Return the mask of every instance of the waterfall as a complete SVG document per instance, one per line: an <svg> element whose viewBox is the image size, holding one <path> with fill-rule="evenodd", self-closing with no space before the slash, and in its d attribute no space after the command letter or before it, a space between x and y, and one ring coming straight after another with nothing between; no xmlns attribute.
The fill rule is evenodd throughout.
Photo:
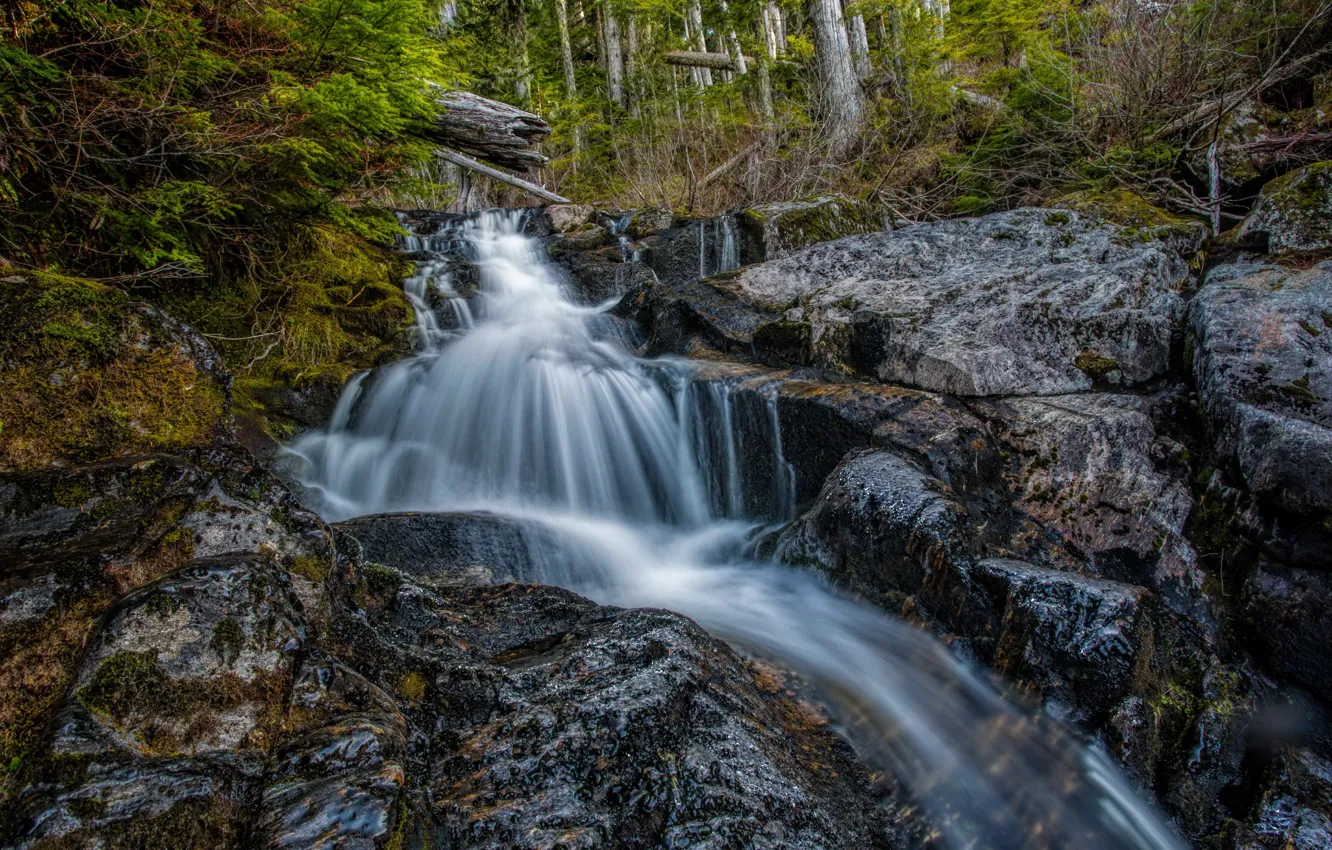
<svg viewBox="0 0 1332 850"><path fill-rule="evenodd" d="M668 608L686 614L723 639L795 670L823 696L830 711L871 766L891 771L926 810L951 847L1175 850L1180 846L1154 812L1134 795L1112 765L1051 720L1008 704L983 678L924 632L840 595L816 576L743 556L758 524L791 519L795 507L794 473L783 455L775 387L744 390L731 381L700 380L687 360L642 360L596 332L600 311L570 302L536 243L521 235L518 215L489 211L440 236L480 271L475 325L430 337L429 320L418 320L428 344L417 355L351 382L327 430L305 435L292 449L304 484L329 520L382 511L490 510L541 530L529 579L563 586L606 604ZM448 270L431 266L416 275L437 278ZM769 516L756 516L749 504L770 504ZM405 241L404 247L421 251L432 243ZM773 490L756 499L756 486Z"/></svg>
<svg viewBox="0 0 1332 850"><path fill-rule="evenodd" d="M729 214L719 217L716 232L716 236L718 243L716 247L717 267L715 274L719 274L737 269L741 267L735 217Z"/></svg>

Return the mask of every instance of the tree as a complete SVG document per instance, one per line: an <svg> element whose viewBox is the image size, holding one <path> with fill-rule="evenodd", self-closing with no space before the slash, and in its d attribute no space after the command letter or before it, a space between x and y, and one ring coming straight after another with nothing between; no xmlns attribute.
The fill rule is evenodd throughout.
<svg viewBox="0 0 1332 850"><path fill-rule="evenodd" d="M807 12L813 31L818 93L818 104L825 134L834 154L844 152L855 140L865 124L865 109L862 89L855 68L839 0L808 0Z"/></svg>

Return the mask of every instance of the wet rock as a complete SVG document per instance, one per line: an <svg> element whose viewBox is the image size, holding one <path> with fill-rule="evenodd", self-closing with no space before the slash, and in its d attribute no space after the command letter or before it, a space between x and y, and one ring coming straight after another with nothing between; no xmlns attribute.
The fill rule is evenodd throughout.
<svg viewBox="0 0 1332 850"><path fill-rule="evenodd" d="M1325 262L1304 271L1248 266L1217 268L1189 307L1189 326L1192 333L1192 369L1201 399L1212 428L1212 440L1218 463L1224 468L1234 466L1247 489L1262 502L1317 526L1332 508L1332 263Z"/></svg>
<svg viewBox="0 0 1332 850"><path fill-rule="evenodd" d="M538 533L509 519L483 513L398 513L355 518L335 525L336 530L356 538L366 561L384 565L416 577L429 578L431 583L487 584L518 580L532 570L531 542Z"/></svg>
<svg viewBox="0 0 1332 850"><path fill-rule="evenodd" d="M653 272L646 266L634 261L634 254L638 249L628 246L613 246L590 252L567 252L560 260L561 265L567 270L569 278L569 290L576 302L587 305L599 305L650 285L654 282Z"/></svg>
<svg viewBox="0 0 1332 850"><path fill-rule="evenodd" d="M1084 725L1093 727L1103 721L1121 700L1132 683L1132 670L1144 645L1149 593L1140 587L1081 576L1005 559L989 559L974 563L954 562L951 569L936 570L919 600L929 617L966 640L975 656L1011 680L1042 697L1056 712Z"/></svg>
<svg viewBox="0 0 1332 850"><path fill-rule="evenodd" d="M743 358L753 352L755 332L762 325L779 320L779 314L758 311L740 298L734 288L723 281L704 280L673 287L654 285L640 290L622 302L621 312L637 320L643 327L647 338L646 353L652 356L664 354L693 354L709 349Z"/></svg>
<svg viewBox="0 0 1332 850"><path fill-rule="evenodd" d="M743 210L738 218L748 237L761 246L760 261L779 259L807 246L848 236L885 230L884 215L870 204L838 195L798 201L790 201L760 205Z"/></svg>
<svg viewBox="0 0 1332 850"><path fill-rule="evenodd" d="M663 612L629 611L564 635L557 647L506 656L499 715L464 732L456 752L437 766L432 779L433 816L441 833L462 848L545 848L558 839L572 846L599 847L748 844L794 848L890 846L888 832L861 770L848 762L849 750L831 738L819 717L762 689L733 652L681 617Z"/></svg>
<svg viewBox="0 0 1332 850"><path fill-rule="evenodd" d="M763 260L762 247L750 232L739 227L734 216L727 215L709 219L676 221L673 226L643 238L643 260L656 274L661 283L668 287L684 286L702 279L727 273L742 266Z"/></svg>
<svg viewBox="0 0 1332 850"><path fill-rule="evenodd" d="M1088 390L1098 382L1140 384L1166 372L1173 326L1184 310L1179 291L1188 281L1189 270L1175 248L1141 231L1090 222L1074 212L1025 209L973 219L957 219L846 239L808 248L786 258L747 269L735 277L732 289L741 302L766 313L781 313L786 321L810 323L813 360L835 367L850 368L881 380L959 395L1054 394Z"/></svg>
<svg viewBox="0 0 1332 850"><path fill-rule="evenodd" d="M1169 396L1158 398L1109 394L1090 394L980 402L972 406L990 425L1009 461L1015 508L1034 522L1008 545L1013 551L1044 552L1051 565L1084 566L1103 578L1153 587L1180 611L1206 618L1200 598L1203 576L1184 530L1193 505L1183 447L1157 434L1154 422L1173 401Z"/></svg>
<svg viewBox="0 0 1332 850"><path fill-rule="evenodd" d="M15 850L38 850L73 847L141 848L179 848L183 850L216 850L241 847L249 817L250 793L259 764L253 760L217 757L213 758L170 759L133 763L89 772L87 779L63 791L46 790L38 814L25 823L21 835L9 846Z"/></svg>
<svg viewBox="0 0 1332 850"><path fill-rule="evenodd" d="M59 717L51 745L55 753L90 755L111 751L145 755L177 755L262 749L270 736L292 668L294 654L305 642L305 628L284 576L274 565L255 558L199 559L186 571L137 591L116 606L84 658L69 701Z"/></svg>
<svg viewBox="0 0 1332 850"><path fill-rule="evenodd" d="M1320 162L1291 172L1264 185L1255 206L1239 227L1237 238L1241 244L1257 248L1273 255L1295 252L1316 252L1332 250L1332 162Z"/></svg>
<svg viewBox="0 0 1332 850"><path fill-rule="evenodd" d="M634 212L631 217L625 230L633 239L640 239L671 227L673 223L673 215L670 210L651 208Z"/></svg>
<svg viewBox="0 0 1332 850"><path fill-rule="evenodd" d="M1259 801L1256 815L1240 829L1236 846L1240 850L1326 850L1332 846L1332 762L1306 749L1291 749L1279 758L1273 768L1269 782Z"/></svg>
<svg viewBox="0 0 1332 850"><path fill-rule="evenodd" d="M928 575L942 564L967 555L974 545L965 528L966 513L946 485L895 454L872 449L851 453L828 478L814 506L783 533L777 544L777 557L789 564L818 569L840 586L854 591L890 611L900 611L906 596L920 592Z"/></svg>
<svg viewBox="0 0 1332 850"><path fill-rule="evenodd" d="M1327 700L1332 701L1332 659L1327 650L1332 644L1332 575L1325 571L1287 567L1263 562L1248 583L1246 613L1252 624L1253 640L1263 660L1272 671L1299 684Z"/></svg>

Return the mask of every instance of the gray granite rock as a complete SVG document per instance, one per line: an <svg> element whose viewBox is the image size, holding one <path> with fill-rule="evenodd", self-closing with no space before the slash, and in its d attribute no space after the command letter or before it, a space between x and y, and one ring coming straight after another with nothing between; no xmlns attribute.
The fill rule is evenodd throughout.
<svg viewBox="0 0 1332 850"><path fill-rule="evenodd" d="M1253 209L1241 224L1237 235L1241 244L1252 246L1274 255L1293 252L1314 252L1332 250L1332 162L1320 162L1298 169L1265 184Z"/></svg>
<svg viewBox="0 0 1332 850"><path fill-rule="evenodd" d="M847 366L881 380L959 395L1054 394L1087 390L1097 383L1140 384L1166 372L1173 328L1184 310L1180 292L1189 282L1189 268L1173 244L1140 229L1093 223L1074 212L1024 209L972 219L950 220L828 242L742 271L729 287L739 299L757 310L781 314L788 323L808 323L814 361Z"/></svg>

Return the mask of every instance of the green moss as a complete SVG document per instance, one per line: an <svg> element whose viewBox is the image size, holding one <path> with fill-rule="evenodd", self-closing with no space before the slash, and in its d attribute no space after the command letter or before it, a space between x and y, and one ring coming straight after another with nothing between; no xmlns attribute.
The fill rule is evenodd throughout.
<svg viewBox="0 0 1332 850"><path fill-rule="evenodd" d="M368 563L363 566L362 571L365 577L369 591L376 596L383 597L394 595L402 584L404 580L400 573L388 567L375 563Z"/></svg>
<svg viewBox="0 0 1332 850"><path fill-rule="evenodd" d="M317 584L322 583L327 577L330 571L328 562L324 559L301 555L291 558L287 566L289 571Z"/></svg>
<svg viewBox="0 0 1332 850"><path fill-rule="evenodd" d="M237 660L245 645L246 637L243 629L235 619L226 616L215 625L210 646L223 660L225 664L231 665Z"/></svg>
<svg viewBox="0 0 1332 850"><path fill-rule="evenodd" d="M1145 231L1155 234L1159 232L1178 232L1196 229L1199 220L1166 212L1126 187L1102 190L1086 190L1065 195L1051 202L1048 206L1062 210L1071 210L1089 218L1134 229L1135 234Z"/></svg>
<svg viewBox="0 0 1332 850"><path fill-rule="evenodd" d="M407 699L413 702L420 702L425 696L427 684L425 677L421 673L414 671L410 671L402 676L396 688L397 692Z"/></svg>
<svg viewBox="0 0 1332 850"><path fill-rule="evenodd" d="M1071 219L1067 213L1060 211L1056 211L1047 215L1044 221L1046 225L1055 226L1063 225L1069 223Z"/></svg>
<svg viewBox="0 0 1332 850"><path fill-rule="evenodd" d="M1276 388L1279 393L1298 406L1309 407L1317 405L1320 401L1319 396L1312 390L1307 373L1300 378L1282 386Z"/></svg>
<svg viewBox="0 0 1332 850"><path fill-rule="evenodd" d="M1301 320L1299 323L1300 327L1307 333L1315 337L1321 336L1321 331L1312 324L1306 320Z"/></svg>
<svg viewBox="0 0 1332 850"><path fill-rule="evenodd" d="M1107 357L1091 350L1084 350L1075 358L1075 365L1094 381L1104 381L1112 372L1119 370L1119 363L1113 358Z"/></svg>
<svg viewBox="0 0 1332 850"><path fill-rule="evenodd" d="M91 681L79 690L78 697L85 706L98 713L115 717L122 716L140 708L159 704L169 687L169 681L157 664L155 656L136 652L120 652L105 659L95 672Z"/></svg>
<svg viewBox="0 0 1332 850"><path fill-rule="evenodd" d="M223 424L227 405L226 390L206 374L201 373L158 318L128 300L122 293L97 283L41 273L27 273L0 283L0 360L8 365L0 374L0 468L19 469L43 467L56 462L85 462L116 455L164 452L208 442Z"/></svg>

